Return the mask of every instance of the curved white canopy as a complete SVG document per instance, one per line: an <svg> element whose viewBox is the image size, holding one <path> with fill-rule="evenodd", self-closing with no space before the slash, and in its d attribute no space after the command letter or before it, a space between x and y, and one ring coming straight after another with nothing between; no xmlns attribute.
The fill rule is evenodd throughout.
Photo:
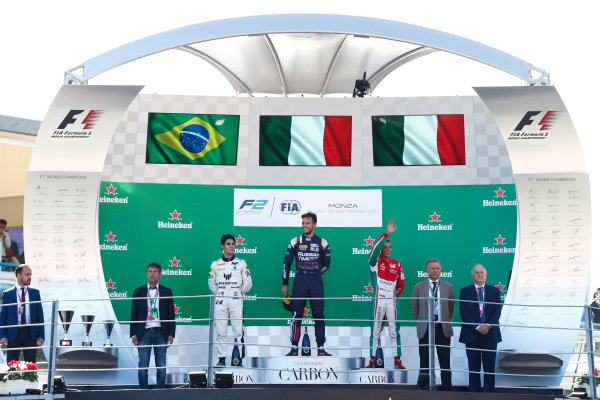
<svg viewBox="0 0 600 400"><path fill-rule="evenodd" d="M285 95L295 93L317 94L352 93L355 80L361 78L365 72L373 90L390 72L410 61L436 51L443 51L469 58L499 69L523 80L529 85L548 84L548 73L516 57L477 42L450 34L418 26L386 20L353 16L310 14L286 14L257 16L227 19L196 24L153 35L124 45L97 56L65 72L65 83L86 83L90 79L110 69L146 56L171 49L178 49L203 59L219 70L228 80L238 93L268 93Z"/></svg>

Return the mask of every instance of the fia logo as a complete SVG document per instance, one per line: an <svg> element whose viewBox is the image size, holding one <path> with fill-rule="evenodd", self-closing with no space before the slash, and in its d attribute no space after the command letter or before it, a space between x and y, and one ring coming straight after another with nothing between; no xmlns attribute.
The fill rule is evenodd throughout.
<svg viewBox="0 0 600 400"><path fill-rule="evenodd" d="M93 129L98 120L105 111L103 110L91 110L84 115L86 116L80 115L86 110L70 110L65 117L58 127L59 130L65 129L69 125L74 124L80 120L82 121L78 123L84 126L82 129L87 130Z"/></svg>
<svg viewBox="0 0 600 400"><path fill-rule="evenodd" d="M533 124L534 122L538 122L539 129L533 125L534 130L546 131L551 129L552 125L554 124L560 113L557 111L548 111L542 116L538 116L542 111L527 111L520 121L514 129L514 131L521 131L525 130L525 127Z"/></svg>

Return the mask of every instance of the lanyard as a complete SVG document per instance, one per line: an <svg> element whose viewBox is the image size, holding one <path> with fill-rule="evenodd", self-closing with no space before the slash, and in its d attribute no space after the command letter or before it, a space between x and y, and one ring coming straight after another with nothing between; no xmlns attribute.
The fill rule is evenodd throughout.
<svg viewBox="0 0 600 400"><path fill-rule="evenodd" d="M18 300L20 303L24 303L28 292L28 288L26 286L24 289L24 295L25 296L21 297L21 291L18 287L17 290L17 294Z"/></svg>
<svg viewBox="0 0 600 400"><path fill-rule="evenodd" d="M159 294L158 287L156 287L154 296L152 297L154 298L150 298L150 289L147 289L147 297L149 297L148 302L148 306L151 308L155 308L156 303L159 296Z"/></svg>
<svg viewBox="0 0 600 400"><path fill-rule="evenodd" d="M480 296L480 292L478 287L476 287L477 297L478 297L479 305L480 316L483 316L484 308L485 291L485 287L484 285L481 289L481 298Z"/></svg>
<svg viewBox="0 0 600 400"><path fill-rule="evenodd" d="M20 304L19 307L18 311L19 315L24 315L25 311L25 305L24 305L28 291L28 287L24 287L23 296L21 296L21 291L19 288L15 287L17 292L17 297Z"/></svg>
<svg viewBox="0 0 600 400"><path fill-rule="evenodd" d="M430 288L431 295L434 299L434 304L436 309L437 309L438 305L438 297L440 282L438 281L436 282L431 282L432 285L434 285L434 289L431 289L431 285ZM437 310L435 310L436 311L437 313Z"/></svg>

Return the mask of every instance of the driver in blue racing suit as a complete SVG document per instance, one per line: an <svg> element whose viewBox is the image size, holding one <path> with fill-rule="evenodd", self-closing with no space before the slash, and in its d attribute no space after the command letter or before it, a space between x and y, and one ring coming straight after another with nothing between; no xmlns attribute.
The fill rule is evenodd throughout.
<svg viewBox="0 0 600 400"><path fill-rule="evenodd" d="M311 212L302 215L302 225L303 235L292 239L289 244L284 258L283 275L283 284L281 293L285 298L288 294L288 284L292 262L296 259L296 273L292 293L292 311L291 338L292 348L286 356L297 356L301 325L306 302L306 298L310 298L310 305L315 323L315 333L318 350L317 356L331 356L325 350L323 346L325 342L324 303L324 296L322 276L330 267L330 250L327 241L315 235L314 231L317 224L317 215Z"/></svg>

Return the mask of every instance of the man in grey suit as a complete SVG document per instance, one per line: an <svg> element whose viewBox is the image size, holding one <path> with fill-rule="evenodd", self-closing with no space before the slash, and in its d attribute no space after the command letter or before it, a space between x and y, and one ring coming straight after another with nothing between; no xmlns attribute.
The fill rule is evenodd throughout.
<svg viewBox="0 0 600 400"><path fill-rule="evenodd" d="M417 283L413 289L412 312L417 321L417 335L419 339L420 375L417 384L420 389L425 389L428 385L429 354L428 317L428 296L434 297L434 306L433 319L435 323L435 342L439 364L442 370L441 377L442 384L440 390L445 391L451 390L450 351L450 339L453 335L451 322L454 310L454 289L452 284L439 279L441 275L441 263L438 259L432 258L426 261L427 280Z"/></svg>

